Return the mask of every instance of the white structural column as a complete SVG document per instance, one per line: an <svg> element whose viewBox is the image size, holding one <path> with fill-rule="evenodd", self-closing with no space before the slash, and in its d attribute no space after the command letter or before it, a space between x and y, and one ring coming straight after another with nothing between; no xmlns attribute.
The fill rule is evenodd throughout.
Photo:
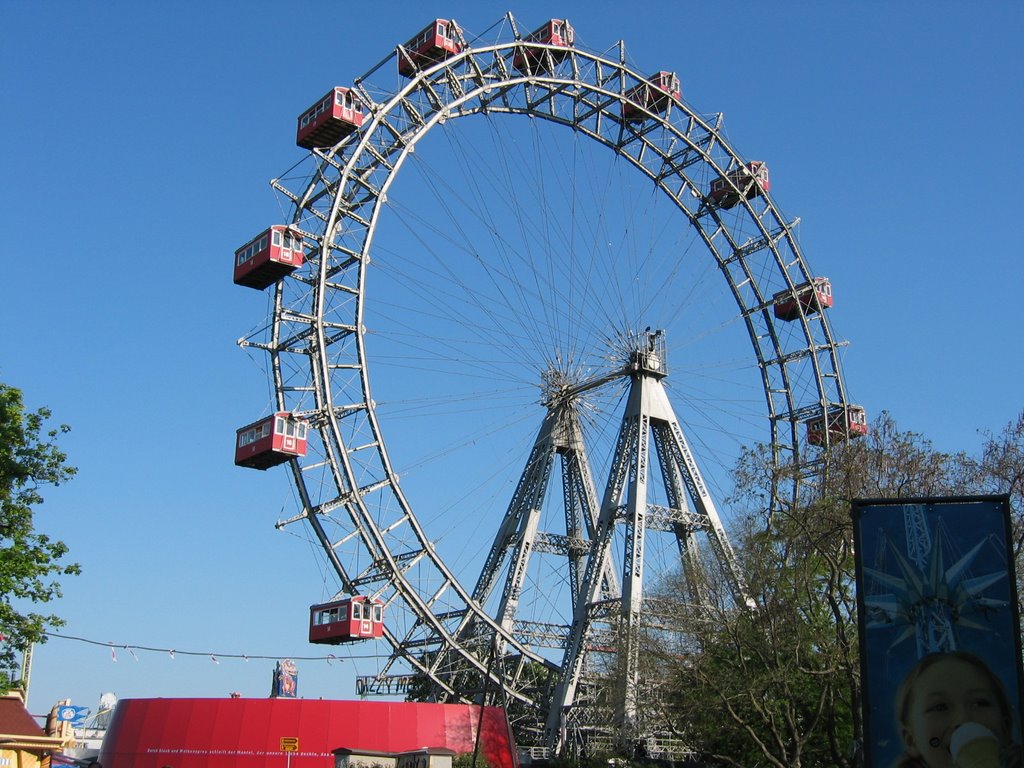
<svg viewBox="0 0 1024 768"><path fill-rule="evenodd" d="M692 569L698 559L693 557L694 534L703 533L738 606L750 603L719 515L664 388L664 340L660 333L649 333L642 348L634 351L623 374L630 377L630 390L585 573L581 600L577 604L560 678L545 729L546 744L560 749L565 717L571 716L578 688L585 674L587 638L594 634L594 623L610 619L609 601L602 592L600 575L610 564L615 526L624 525L622 590L617 605L619 675L613 699L616 703L615 726L621 741L645 738L638 708L640 637L648 619L644 601L644 561L645 537L650 529L675 533L682 570ZM671 507L651 505L651 437L653 436L665 495ZM683 497L681 487L686 489L689 505Z"/></svg>
<svg viewBox="0 0 1024 768"><path fill-rule="evenodd" d="M508 636L526 631L516 626L516 618L532 556L538 553L568 558L569 597L574 607L578 602L583 570L597 518L596 494L579 424L575 398L569 396L550 404L514 494L499 528L473 593L474 600L481 604L487 603L503 571L505 575L500 600L493 616ZM565 531L540 531L540 518L556 456L561 458ZM602 584L603 594L618 594L618 581L612 570L606 570ZM562 634L563 628L536 626L531 629L535 633ZM499 638L497 647L500 652L504 644ZM473 632L463 627L464 637ZM466 627L472 626L467 616Z"/></svg>

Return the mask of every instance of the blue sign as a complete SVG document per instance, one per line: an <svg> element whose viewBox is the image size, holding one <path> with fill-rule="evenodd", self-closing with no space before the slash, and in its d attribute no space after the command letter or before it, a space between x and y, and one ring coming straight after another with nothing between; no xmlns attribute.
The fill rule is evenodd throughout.
<svg viewBox="0 0 1024 768"><path fill-rule="evenodd" d="M66 722L81 721L89 712L89 707L84 707L65 705L60 705L57 710L57 720L61 722Z"/></svg>
<svg viewBox="0 0 1024 768"><path fill-rule="evenodd" d="M961 765L960 750L969 751L976 742L987 751L1019 754L1021 739L1020 717L1024 698L1017 595L1008 496L853 501L856 544L858 612L864 698L865 764L870 768L898 765Z"/></svg>

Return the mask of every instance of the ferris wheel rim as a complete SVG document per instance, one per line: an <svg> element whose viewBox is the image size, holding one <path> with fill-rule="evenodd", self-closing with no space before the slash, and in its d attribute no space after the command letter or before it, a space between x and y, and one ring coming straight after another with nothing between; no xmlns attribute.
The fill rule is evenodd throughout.
<svg viewBox="0 0 1024 768"><path fill-rule="evenodd" d="M374 239L382 200L412 149L437 124L451 118L468 116L481 110L452 114L451 109L471 102L481 94L500 89L508 90L515 87L578 88L605 98L608 120L617 119L612 110L626 99L625 82L643 82L644 76L624 64L573 49L571 56L588 56L599 65L617 73L620 91L594 86L580 77L577 68L572 78L546 76L542 73L529 75L516 74L511 71L504 80L497 79L446 104L444 110L439 110L414 133L413 139L392 164L385 183L374 194L361 187L363 194L377 199L372 203L363 247L358 259L358 300L353 324L366 417L379 444L378 450L390 487L409 517L418 539L423 543L426 557L433 559L426 533L419 524L412 506L403 494L400 481L388 455L387 446L372 396L370 367L364 343L365 330L362 323L366 299L365 268ZM322 251L326 253L333 247L333 232L345 214L342 210L344 198L340 192L351 180L362 158L372 153L371 138L393 109L398 109L410 95L432 87L442 77L458 77L457 68L476 56L510 57L524 44L518 40L474 48L469 46L461 53L428 69L419 72L389 101L383 104L373 104L371 121L357 134L326 152L314 152L321 165L330 165L339 171L332 208L324 227ZM347 461L342 432L337 423L337 410L329 380L313 377L316 382L325 382L317 393L319 415L322 420L320 428L331 431L330 439L324 439L340 487L348 486L353 498L348 502L358 507L363 504L352 470L344 466ZM770 199L765 197L766 207L759 217L746 199L741 202L748 215L757 222L768 248L778 257L776 247L780 238L788 240L806 274L810 275L791 230ZM414 612L434 618L430 608L423 600L416 602L417 594L414 586L406 583L383 538L375 534L372 525L359 533L368 549L386 561L398 588L394 596L408 600ZM768 393L769 381L763 377L773 451L779 442L777 429L788 420L792 455L799 458L799 439L797 429L801 421L794 414L781 418L774 413L774 400ZM807 327L810 322L821 326L828 341L828 353L839 389L832 400L845 401L835 348L827 322L823 315L814 319L800 318L810 347L813 338ZM680 102L677 107L686 113L688 119L711 136L719 148L725 150L733 162L741 164L742 158L719 135L717 129ZM502 632L481 607L476 605L466 586L438 560L434 563L450 580L454 589L461 589L467 609L479 615L496 632ZM326 356L328 334L321 311L310 324L317 334L320 359L313 365L320 368L320 377L326 377L331 365ZM752 309L745 304L737 292L730 275L725 272L753 342L752 318L757 312L766 316L771 311L770 296L763 297L762 306ZM287 408L286 386L276 354L274 360L275 389L279 408ZM296 205L295 222L300 223L309 202L320 188L318 182L313 182L299 199L294 200ZM315 505L304 491L303 475L297 462L293 462L293 476L303 498L303 503L311 513ZM669 117L650 111L645 118L667 129L674 129ZM278 333L276 318L286 311L280 286L275 295L275 337ZM624 155L622 148L603 141L601 137L571 126L575 130L612 148L617 154ZM328 277L325 273L329 259L321 258L320 289L322 299ZM549 115L534 108L507 112L551 119ZM720 167L709 154L701 159L723 175L729 167ZM771 228L763 226L764 212L771 212L771 217L781 227ZM754 341L753 348L763 371L767 364L761 349ZM389 641L397 654L400 650L402 641L389 635ZM701 228L697 226L712 254L717 255L717 251ZM718 221L720 229L723 225L714 209L710 207L704 214ZM529 654L529 649L508 636L508 641ZM784 351L775 339L776 357L782 357ZM812 350L810 356L816 366L818 362L817 353ZM815 374L821 391L822 372ZM336 161L339 156L347 159L342 165ZM774 322L769 319L767 329L774 329ZM624 154L630 161L637 165L632 155ZM694 227L697 223L684 207ZM670 191L655 180L664 192ZM786 366L780 365L784 377ZM822 394L823 407L827 398ZM339 572L345 582L348 578ZM456 646L456 640L447 638Z"/></svg>

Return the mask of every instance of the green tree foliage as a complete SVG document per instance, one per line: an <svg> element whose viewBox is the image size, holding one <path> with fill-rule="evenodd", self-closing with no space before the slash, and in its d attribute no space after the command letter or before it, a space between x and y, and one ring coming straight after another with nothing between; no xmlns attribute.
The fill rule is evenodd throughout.
<svg viewBox="0 0 1024 768"><path fill-rule="evenodd" d="M1014 558L1016 562L1017 591L1022 614L1024 614L1024 412L1006 426L999 434L984 433L985 441L980 457L968 461L966 472L966 482L982 493L1007 494L1010 499Z"/></svg>
<svg viewBox="0 0 1024 768"><path fill-rule="evenodd" d="M77 471L66 464L67 456L56 446L57 437L70 429L64 425L46 430L51 413L45 407L33 412L26 411L20 390L0 382L0 632L5 637L0 646L0 669L14 669L18 654L30 644L44 641L46 628L62 625L59 617L30 611L31 604L46 603L60 596L60 586L55 577L78 574L80 566L62 562L69 549L65 544L35 530L34 509L43 503L42 490L48 486L56 486L70 479ZM0 687L10 683L0 679Z"/></svg>
<svg viewBox="0 0 1024 768"><path fill-rule="evenodd" d="M684 611L682 633L691 648L681 648L670 673L676 685L672 711L678 733L700 754L707 765L788 767L848 765L855 729L853 706L859 684L856 658L853 586L846 572L853 574L846 520L827 504L814 510L815 519L778 518L769 530L751 520L739 537L738 555L755 608L737 608L723 595L710 606L690 606Z"/></svg>
<svg viewBox="0 0 1024 768"><path fill-rule="evenodd" d="M688 606L680 613L678 641L655 648L673 684L673 694L665 716L708 766L803 768L830 766L852 768L860 763L857 746L862 738L860 669L858 660L851 500L857 498L905 498L936 495L1010 493L1017 530L1017 553L1024 545L1024 415L998 435L988 435L980 458L938 451L920 434L901 431L887 413L873 423L869 436L832 449L797 504L780 505L770 519L766 512L773 470L760 452L750 452L737 471L737 493L733 501L746 514L743 529L733 534L738 557L756 608L740 609L714 586L722 581L709 574L703 591L713 597L709 606ZM685 606L682 589L676 595Z"/></svg>
<svg viewBox="0 0 1024 768"><path fill-rule="evenodd" d="M969 463L970 474L968 482L973 483L982 493L1009 494L1013 516L1014 538L1014 553L1019 562L1024 551L1024 412L997 434L985 433L986 439L980 458Z"/></svg>

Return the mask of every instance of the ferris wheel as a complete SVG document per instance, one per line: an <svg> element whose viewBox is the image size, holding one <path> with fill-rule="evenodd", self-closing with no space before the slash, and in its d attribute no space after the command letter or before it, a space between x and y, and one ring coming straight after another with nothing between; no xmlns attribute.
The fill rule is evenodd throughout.
<svg viewBox="0 0 1024 768"><path fill-rule="evenodd" d="M339 589L321 615L370 604L385 615L365 636L383 636L390 649L386 664L360 682L362 693L409 693L444 701L503 701L513 715L519 740L558 749L575 740L606 738L609 725L649 740L636 698L648 683L634 634L656 627L666 598L681 578L689 598L702 599L694 570L710 559L733 601L747 600L719 510L742 449L762 444L778 466L808 467L829 443L863 431L863 411L846 400L837 350L824 310L833 303L829 281L812 274L799 249L794 227L773 204L766 163L742 159L723 136L721 115L702 115L684 101L676 73L644 74L628 62L623 44L601 54L579 46L568 20L552 20L524 35L510 14L486 33L473 38L453 20L436 19L354 83L335 87L299 117L297 143L310 152L274 182L291 219L272 226L236 252L235 282L273 295L268 323L238 343L267 353L276 398L274 415L239 430L236 463L263 469L287 461L302 508L282 525L306 525Z"/></svg>

